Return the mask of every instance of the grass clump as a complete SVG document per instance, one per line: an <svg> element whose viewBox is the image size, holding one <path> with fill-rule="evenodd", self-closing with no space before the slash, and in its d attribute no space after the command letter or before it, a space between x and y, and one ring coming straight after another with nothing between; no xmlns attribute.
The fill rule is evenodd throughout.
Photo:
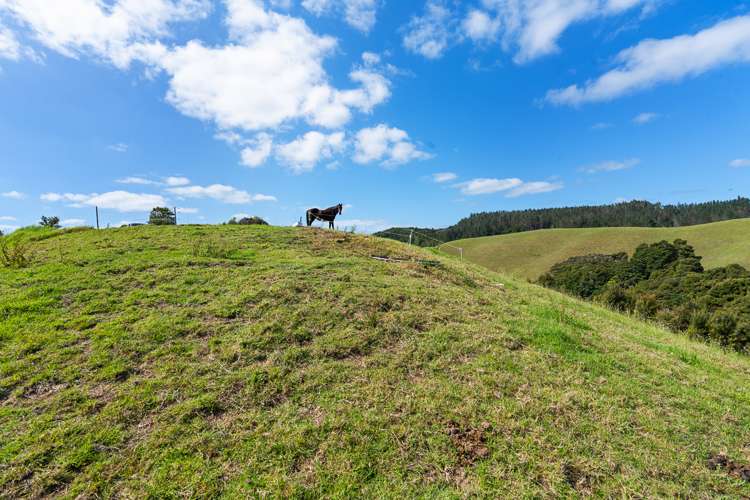
<svg viewBox="0 0 750 500"><path fill-rule="evenodd" d="M27 242L20 240L11 241L8 237L0 237L0 267L17 268L27 267L31 261L31 253L29 244Z"/></svg>

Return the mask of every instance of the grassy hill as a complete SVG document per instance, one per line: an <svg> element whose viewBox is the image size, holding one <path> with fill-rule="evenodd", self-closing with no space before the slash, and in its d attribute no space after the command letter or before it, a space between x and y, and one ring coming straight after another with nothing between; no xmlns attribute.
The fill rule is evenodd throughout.
<svg viewBox="0 0 750 500"><path fill-rule="evenodd" d="M686 239L695 249L697 254L703 257L703 264L706 268L719 267L734 263L750 268L750 218L677 228L618 228L554 229L452 241L450 245L463 248L465 259L493 270L525 279L535 280L557 263L574 256L596 253L610 254L624 251L631 254L639 244L657 242L663 240ZM444 250L455 253L455 249L445 246Z"/></svg>
<svg viewBox="0 0 750 500"><path fill-rule="evenodd" d="M577 496L750 496L750 484L705 464L710 453L723 452L740 463L747 462L750 421L750 360L532 285L504 278L482 268L388 240L310 229L237 226L205 227L129 227L102 231L21 231L12 238L31 240L32 262L26 269L0 269L0 497L128 497L243 496L344 497ZM372 255L403 259L389 262L373 259Z"/></svg>

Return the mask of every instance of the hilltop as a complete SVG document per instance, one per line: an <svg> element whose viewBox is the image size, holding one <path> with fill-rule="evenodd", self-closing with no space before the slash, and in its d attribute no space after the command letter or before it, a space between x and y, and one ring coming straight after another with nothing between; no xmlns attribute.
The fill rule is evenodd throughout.
<svg viewBox="0 0 750 500"><path fill-rule="evenodd" d="M695 248L697 254L703 257L702 264L708 269L736 263L750 269L750 218L708 224L675 228L619 228L553 229L453 241L449 245L463 248L464 258L489 269L529 280L536 280L554 265L571 257L590 254L611 254L621 252L631 254L640 243L653 243L664 240L684 239ZM453 248L446 246L446 251L455 252Z"/></svg>
<svg viewBox="0 0 750 500"><path fill-rule="evenodd" d="M379 238L312 229L230 225L125 228L99 231L20 231L11 238L30 242L30 266L19 269L0 268L0 497L187 496L404 497L509 496L747 496L750 488L730 467L708 468L707 458L720 451L738 463L748 462L747 431L750 425L750 360L542 288L510 279L452 257Z"/></svg>

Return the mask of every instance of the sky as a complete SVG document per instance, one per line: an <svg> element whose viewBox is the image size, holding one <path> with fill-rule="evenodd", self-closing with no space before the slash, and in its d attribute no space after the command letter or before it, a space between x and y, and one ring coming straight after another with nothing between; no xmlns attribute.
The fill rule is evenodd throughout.
<svg viewBox="0 0 750 500"><path fill-rule="evenodd" d="M337 224L368 233L391 226L445 227L475 212L607 203L636 199L675 204L748 195L750 184L750 0L208 0L0 0L0 230L6 232L37 222L42 215L57 215L65 226L95 225L95 207L99 207L102 227L145 221L152 206L177 207L179 223L222 223L234 216L258 215L275 225L292 225L311 207L345 206Z"/></svg>

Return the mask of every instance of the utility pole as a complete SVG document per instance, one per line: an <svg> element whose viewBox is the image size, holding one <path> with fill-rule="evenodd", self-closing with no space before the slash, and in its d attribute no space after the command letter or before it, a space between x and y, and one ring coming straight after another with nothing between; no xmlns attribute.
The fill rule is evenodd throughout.
<svg viewBox="0 0 750 500"><path fill-rule="evenodd" d="M96 213L96 225L98 231L100 229L99 218L99 213L98 206L95 207Z"/></svg>

